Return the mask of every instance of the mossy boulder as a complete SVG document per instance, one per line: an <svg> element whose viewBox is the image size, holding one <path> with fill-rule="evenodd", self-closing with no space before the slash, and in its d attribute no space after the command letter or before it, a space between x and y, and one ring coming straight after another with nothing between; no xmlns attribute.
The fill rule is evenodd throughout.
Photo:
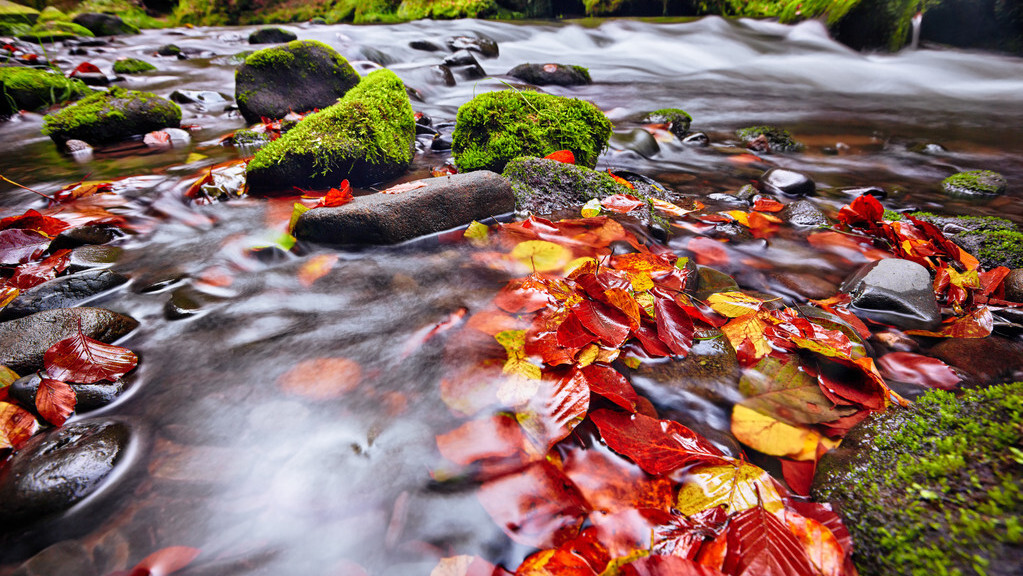
<svg viewBox="0 0 1023 576"><path fill-rule="evenodd" d="M48 6L40 12L38 18L37 22L60 21L71 21L71 18L54 6Z"/></svg>
<svg viewBox="0 0 1023 576"><path fill-rule="evenodd" d="M123 58L115 61L113 65L113 71L118 74L138 74L158 69L153 65L146 61L134 58Z"/></svg>
<svg viewBox="0 0 1023 576"><path fill-rule="evenodd" d="M498 6L496 0L403 0L397 9L396 15L399 20L436 19L482 18L497 14Z"/></svg>
<svg viewBox="0 0 1023 576"><path fill-rule="evenodd" d="M919 212L911 214L916 218L930 222L940 229L951 240L960 246L979 260L983 268L990 269L1000 266L1011 268L1023 268L1023 232L1009 220L995 217L960 216L943 216Z"/></svg>
<svg viewBox="0 0 1023 576"><path fill-rule="evenodd" d="M259 121L261 117L282 118L290 112L304 112L330 106L359 82L359 75L346 60L332 48L319 41L292 41L284 45L258 50L247 57L235 76L235 97L242 115L250 123Z"/></svg>
<svg viewBox="0 0 1023 576"><path fill-rule="evenodd" d="M580 66L551 63L543 64L524 63L516 66L509 71L508 75L531 84L540 86L545 85L574 86L591 84L592 80L587 69Z"/></svg>
<svg viewBox="0 0 1023 576"><path fill-rule="evenodd" d="M973 171L960 172L944 179L941 184L943 192L951 197L970 198L984 198L1004 194L1007 186L1007 181L1001 174L988 170L975 170Z"/></svg>
<svg viewBox="0 0 1023 576"><path fill-rule="evenodd" d="M805 147L795 140L787 130L772 126L761 125L743 128L736 130L737 137L749 148L763 152L799 152Z"/></svg>
<svg viewBox="0 0 1023 576"><path fill-rule="evenodd" d="M692 119L691 115L679 108L666 108L651 112L645 116L643 120L645 123L664 124L668 124L671 132L680 140L684 139L688 133L691 125Z"/></svg>
<svg viewBox="0 0 1023 576"><path fill-rule="evenodd" d="M598 156L606 149L611 131L611 123L599 109L586 101L526 91L511 90L481 94L459 108L452 143L452 150L456 164L461 171L485 169L501 172L511 159L521 156L533 156L542 157L559 150L570 150L574 153L577 164L591 168L595 167Z"/></svg>
<svg viewBox="0 0 1023 576"><path fill-rule="evenodd" d="M819 465L812 494L818 500L836 503L856 544L853 557L862 576L897 574L975 574L1000 575L1017 574L1023 547L1023 421L1023 382L968 391L960 398L943 391L928 392L910 409L893 409L871 418L848 434L841 447L824 456Z"/></svg>
<svg viewBox="0 0 1023 576"><path fill-rule="evenodd" d="M81 140L97 146L122 141L134 135L142 134L168 127L179 127L181 118L181 109L177 104L151 93L125 90L116 86L108 92L95 93L64 109L45 116L42 133L49 136L59 145L71 139Z"/></svg>
<svg viewBox="0 0 1023 576"><path fill-rule="evenodd" d="M139 34L139 29L135 26L124 21L121 17L111 14L90 12L79 14L73 19L73 22L88 29L96 36L109 36Z"/></svg>
<svg viewBox="0 0 1023 576"><path fill-rule="evenodd" d="M247 172L249 192L259 195L291 191L294 186L313 189L336 186L345 178L358 187L398 176L406 170L413 160L415 128L414 114L402 81L391 71L382 68L367 75L336 104L307 117L280 138L261 149L248 164Z"/></svg>
<svg viewBox="0 0 1023 576"><path fill-rule="evenodd" d="M513 159L507 163L502 175L511 182L517 209L537 214L550 214L558 210L579 206L594 198L602 198L616 194L633 194L632 190L616 181L607 172L599 172L588 168L547 159L526 156Z"/></svg>
<svg viewBox="0 0 1023 576"><path fill-rule="evenodd" d="M250 44L279 44L297 40L297 35L290 31L277 27L265 27L252 32L247 39Z"/></svg>
<svg viewBox="0 0 1023 576"><path fill-rule="evenodd" d="M94 37L94 34L86 28L72 22L56 20L50 20L50 21L38 23L34 26L26 33L18 36L19 39L38 43L42 44L81 37Z"/></svg>
<svg viewBox="0 0 1023 576"><path fill-rule="evenodd" d="M1 67L0 72L0 108L0 116L8 116L20 110L38 110L45 107L77 99L89 94L92 90L79 80L67 78L60 74L47 70L17 67Z"/></svg>
<svg viewBox="0 0 1023 576"><path fill-rule="evenodd" d="M12 2L8 0L0 0L0 23L5 24L25 24L32 25L37 21L40 15L39 11L33 8Z"/></svg>

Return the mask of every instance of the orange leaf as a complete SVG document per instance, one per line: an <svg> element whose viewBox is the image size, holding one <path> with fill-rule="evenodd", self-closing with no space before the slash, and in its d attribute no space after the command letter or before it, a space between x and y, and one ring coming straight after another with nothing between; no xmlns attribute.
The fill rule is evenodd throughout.
<svg viewBox="0 0 1023 576"><path fill-rule="evenodd" d="M546 159L568 164L575 164L576 160L575 161L574 153L570 150L560 150L543 157Z"/></svg>
<svg viewBox="0 0 1023 576"><path fill-rule="evenodd" d="M35 406L40 415L48 422L58 427L62 425L73 412L76 405L76 395L72 388L64 382L43 377L40 382L35 399Z"/></svg>
<svg viewBox="0 0 1023 576"><path fill-rule="evenodd" d="M354 198L352 194L350 185L347 179L342 182L338 188L331 188L326 195L321 198L313 208L326 207L337 207L351 202Z"/></svg>
<svg viewBox="0 0 1023 576"><path fill-rule="evenodd" d="M318 400L326 400L340 397L356 388L362 379L362 367L353 360L341 357L332 358L315 358L300 362L278 378L277 383L283 391Z"/></svg>
<svg viewBox="0 0 1023 576"><path fill-rule="evenodd" d="M298 278L300 283L307 288L313 285L315 281L323 277L329 273L338 260L338 255L334 254L322 254L313 257L301 266L298 272Z"/></svg>
<svg viewBox="0 0 1023 576"><path fill-rule="evenodd" d="M607 173L615 182L632 190L636 190L632 183L617 175L612 173L609 168Z"/></svg>
<svg viewBox="0 0 1023 576"><path fill-rule="evenodd" d="M0 402L0 450L8 448L19 449L38 429L39 424L31 413L17 405L6 402Z"/></svg>
<svg viewBox="0 0 1023 576"><path fill-rule="evenodd" d="M498 414L487 419L469 421L454 430L436 437L437 446L442 456L461 466L466 466L476 461L488 458L502 458L518 454L522 451L524 439L518 422L510 416Z"/></svg>

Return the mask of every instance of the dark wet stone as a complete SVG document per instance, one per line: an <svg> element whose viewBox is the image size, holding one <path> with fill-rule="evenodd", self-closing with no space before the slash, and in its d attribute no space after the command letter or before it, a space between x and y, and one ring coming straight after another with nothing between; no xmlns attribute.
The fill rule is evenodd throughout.
<svg viewBox="0 0 1023 576"><path fill-rule="evenodd" d="M506 165L503 176L509 180L516 199L516 206L520 210L536 214L550 214L556 211L581 205L593 198L601 198L616 194L629 194L634 192L616 181L607 173L572 164L561 163L553 160L531 157L520 157L511 161Z"/></svg>
<svg viewBox="0 0 1023 576"><path fill-rule="evenodd" d="M225 104L229 103L228 98L219 92L211 91L185 90L176 90L170 94L170 99L175 102L182 103L190 103L210 105L211 104Z"/></svg>
<svg viewBox="0 0 1023 576"><path fill-rule="evenodd" d="M114 87L106 92L96 92L63 109L48 114L44 120L43 133L49 136L58 146L63 147L63 143L72 139L81 140L94 145L110 144L127 140L133 136L180 125L181 109L177 104L151 93L125 90L119 87Z"/></svg>
<svg viewBox="0 0 1023 576"><path fill-rule="evenodd" d="M870 195L880 199L885 199L888 195L884 189L876 186L864 187L846 188L841 190L842 193L850 196L857 197L864 195Z"/></svg>
<svg viewBox="0 0 1023 576"><path fill-rule="evenodd" d="M1011 379L1023 379L1023 342L995 335L984 338L951 338L943 340L930 350L929 354L956 368L966 375L973 383L984 384Z"/></svg>
<svg viewBox="0 0 1023 576"><path fill-rule="evenodd" d="M409 42L409 47L416 50L433 52L442 50L444 48L430 41L426 40L414 40Z"/></svg>
<svg viewBox="0 0 1023 576"><path fill-rule="evenodd" d="M455 51L464 50L468 50L476 52L488 58L496 58L499 54L499 48L497 43L491 39L475 36L457 36L448 38L445 42L448 48Z"/></svg>
<svg viewBox="0 0 1023 576"><path fill-rule="evenodd" d="M176 45L172 44L168 44L162 46L157 49L156 53L161 56L176 56L181 55L182 49Z"/></svg>
<svg viewBox="0 0 1023 576"><path fill-rule="evenodd" d="M941 315L936 302L929 271L921 265L908 260L898 259L884 259L864 265L855 274L843 283L841 290L850 294L852 298L852 309L870 319L902 329L932 329L941 322Z"/></svg>
<svg viewBox="0 0 1023 576"><path fill-rule="evenodd" d="M689 131L691 124L692 118L688 113L683 110L675 108L668 108L652 112L643 118L643 122L647 123L662 124L669 124L669 129L676 138L684 141Z"/></svg>
<svg viewBox="0 0 1023 576"><path fill-rule="evenodd" d="M295 236L300 239L331 244L391 244L467 224L473 221L512 211L514 207L514 198L509 182L497 174L486 170L422 180L424 187L395 194L378 194L360 197L341 207L312 209L300 217L295 228Z"/></svg>
<svg viewBox="0 0 1023 576"><path fill-rule="evenodd" d="M11 531L48 516L67 510L93 492L114 468L129 440L130 434L126 425L117 422L96 421L74 423L37 435L12 457L0 476L0 531Z"/></svg>
<svg viewBox="0 0 1023 576"><path fill-rule="evenodd" d="M449 66L455 66L478 65L478 62L474 55L468 50L460 50L445 57L442 64Z"/></svg>
<svg viewBox="0 0 1023 576"><path fill-rule="evenodd" d="M76 395L75 413L81 413L96 409L107 405L114 401L123 391L125 385L124 381L120 379L114 382L104 381L91 384L68 383ZM41 380L38 371L23 377L12 383L9 389L10 396L25 406L34 406L36 394Z"/></svg>
<svg viewBox="0 0 1023 576"><path fill-rule="evenodd" d="M712 330L702 335L702 339L695 340L690 352L685 358L662 362L645 362L635 371L635 375L652 380L669 389L683 390L715 403L730 403L741 399L736 387L741 371L735 351L720 331Z"/></svg>
<svg viewBox="0 0 1023 576"><path fill-rule="evenodd" d="M117 262L123 251L123 249L116 247L97 245L89 245L74 249L71 253L70 258L69 268L72 272L86 269L111 266Z"/></svg>
<svg viewBox="0 0 1023 576"><path fill-rule="evenodd" d="M759 180L761 192L772 194L784 194L792 196L809 196L814 194L816 189L814 181L804 174L781 168L771 168L762 175Z"/></svg>
<svg viewBox="0 0 1023 576"><path fill-rule="evenodd" d="M127 277L105 269L98 269L81 272L53 279L24 292L2 310L0 310L0 320L5 321L56 308L70 308L81 304L128 281Z"/></svg>
<svg viewBox="0 0 1023 576"><path fill-rule="evenodd" d="M257 30L251 33L248 38L249 44L279 44L297 40L297 35L290 31L277 27L265 27Z"/></svg>
<svg viewBox="0 0 1023 576"><path fill-rule="evenodd" d="M464 79L475 79L485 77L486 73L480 65L473 54L467 50L461 50L446 57L443 62L443 66L452 72Z"/></svg>
<svg viewBox="0 0 1023 576"><path fill-rule="evenodd" d="M984 198L1004 194L1008 183L1003 175L989 170L974 170L976 171L961 172L948 177L941 182L942 189L948 196L963 198Z"/></svg>
<svg viewBox="0 0 1023 576"><path fill-rule="evenodd" d="M528 83L541 86L548 85L568 86L585 85L592 83L588 70L580 66L551 63L541 64L524 63L514 67L506 74Z"/></svg>
<svg viewBox="0 0 1023 576"><path fill-rule="evenodd" d="M86 336L108 343L115 341L138 327L138 321L125 315L99 308L80 307L44 311L0 324L0 365L5 365L21 375L42 369L44 352L58 342L75 334L79 325Z"/></svg>
<svg viewBox="0 0 1023 576"><path fill-rule="evenodd" d="M77 16L71 21L89 30L96 36L110 36L130 34L139 34L138 28L131 24L125 22L118 16L112 14L98 13L82 13Z"/></svg>
<svg viewBox="0 0 1023 576"><path fill-rule="evenodd" d="M635 152L645 158L650 158L659 153L660 148L655 138L646 130L638 128L626 133L612 133L610 143L612 147L621 150L630 150Z"/></svg>
<svg viewBox="0 0 1023 576"><path fill-rule="evenodd" d="M211 295L200 290L193 286L188 285L175 289L172 293L164 308L164 315L171 320L182 319L196 315L213 304L221 302L223 298Z"/></svg>
<svg viewBox="0 0 1023 576"><path fill-rule="evenodd" d="M87 85L92 86L106 86L111 83L111 79L102 72L86 73L88 72L77 72L72 77L81 81Z"/></svg>
<svg viewBox="0 0 1023 576"><path fill-rule="evenodd" d="M484 78L487 76L486 71L479 64L472 65L451 67L450 70L461 79L466 80L476 80Z"/></svg>
<svg viewBox="0 0 1023 576"><path fill-rule="evenodd" d="M807 227L825 227L829 225L827 217L814 203L807 200L798 200L787 205L780 213L780 217L791 225Z"/></svg>
<svg viewBox="0 0 1023 576"><path fill-rule="evenodd" d="M747 203L751 204L755 201L757 196L759 196L758 190L752 184L745 184L735 193L735 197Z"/></svg>
<svg viewBox="0 0 1023 576"><path fill-rule="evenodd" d="M100 572L96 567L91 553L80 543L76 541L68 540L51 545L44 549L25 562L14 571L10 576L99 576Z"/></svg>
<svg viewBox="0 0 1023 576"><path fill-rule="evenodd" d="M804 297L812 299L825 299L835 295L838 291L838 286L832 282L815 274L787 272L785 273L779 273L772 276L777 282L791 291Z"/></svg>
<svg viewBox="0 0 1023 576"><path fill-rule="evenodd" d="M1023 302L1023 269L1018 268L1011 270L1006 277L1003 284L1005 291L1005 295L1006 299L1015 302Z"/></svg>
<svg viewBox="0 0 1023 576"><path fill-rule="evenodd" d="M435 151L441 151L450 150L452 146L452 140L451 135L440 135L440 134L432 140L430 148Z"/></svg>
<svg viewBox="0 0 1023 576"><path fill-rule="evenodd" d="M114 226L100 225L89 225L63 231L56 237L51 245L52 249L72 248L85 245L98 245L105 244L121 236L123 233L120 228Z"/></svg>

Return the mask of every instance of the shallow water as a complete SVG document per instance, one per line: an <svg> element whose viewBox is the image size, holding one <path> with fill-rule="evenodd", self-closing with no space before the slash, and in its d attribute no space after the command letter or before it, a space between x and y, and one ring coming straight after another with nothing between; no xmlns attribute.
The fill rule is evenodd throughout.
<svg viewBox="0 0 1023 576"><path fill-rule="evenodd" d="M142 357L129 393L108 408L75 418L114 416L131 421L145 448L103 492L56 522L91 551L97 574L127 566L162 546L195 546L204 554L185 574L266 574L355 573L355 564L372 574L428 574L440 557L474 553L513 569L530 550L509 541L476 500L472 487L440 482L431 475L450 467L436 452L434 437L461 423L436 393L441 380L459 365L444 349L445 335L421 344L423 331L459 312L484 308L507 278L473 262L470 248L438 239L399 247L344 251L308 246L295 253L250 250L267 244L290 215L290 203L246 199L196 208L181 194L204 168L242 155L217 141L245 124L238 114L185 104L183 123L198 125L190 145L165 151L118 155L101 152L81 164L60 154L39 132L42 116L29 114L0 125L0 174L47 194L80 179L136 178L123 182L124 212L140 232L118 242L125 252L115 269L133 278L130 285L92 303L133 315L142 325L122 343ZM373 60L391 67L418 94L412 105L439 124L453 122L458 107L474 95L516 83L501 73L522 62L558 61L590 68L593 86L545 90L592 100L623 133L639 126L643 113L662 107L684 107L714 144L706 149L664 141L653 158L611 148L601 159L600 167L638 172L683 195L736 191L772 164L805 172L818 182L820 206L835 209L851 199L840 188L879 185L890 193L885 206L961 214L998 215L1023 224L1019 182L1023 182L1023 60L989 54L933 49L889 55L861 55L831 41L817 22L794 26L708 18L683 24L618 21L575 23L418 22L392 26L293 26L300 38L322 40L367 70ZM233 55L247 49L248 27L147 31L76 58L50 51L70 68L85 59L107 70L117 56L140 56L155 63L160 71L130 78L121 85L165 95L178 88L233 93ZM732 263L720 266L744 287L797 298L776 276L803 273L838 283L861 263L847 255L817 252L794 234L770 241L728 245ZM407 47L410 40L444 38L458 34L482 34L500 44L500 57L480 60L491 78L449 87L434 81L428 70L444 56ZM321 400L281 390L278 379L301 360L348 357L362 367L357 386ZM752 124L781 124L809 146L804 154L767 156L752 164L735 145L733 129ZM959 169L999 170L1011 182L1007 196L985 203L946 200L937 189L941 179ZM704 400L663 396L656 401L711 429L728 428L727 412ZM55 539L46 526L40 533L0 552L0 575ZM3 216L40 206L33 194L9 186L0 192ZM308 285L298 273L312 258L325 255L339 258L329 274ZM447 152L419 151L416 174L449 160ZM151 56L167 42L195 53L187 60ZM927 155L907 150L917 142L942 144L949 152ZM681 253L693 233L681 230L669 244ZM821 150L845 144L837 156Z"/></svg>

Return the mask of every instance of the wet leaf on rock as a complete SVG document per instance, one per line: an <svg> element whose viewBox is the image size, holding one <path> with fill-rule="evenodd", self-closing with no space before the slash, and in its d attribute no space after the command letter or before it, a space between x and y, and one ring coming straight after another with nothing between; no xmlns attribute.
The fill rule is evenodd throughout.
<svg viewBox="0 0 1023 576"><path fill-rule="evenodd" d="M0 402L0 450L9 448L18 449L35 433L38 428L39 424L33 415L22 407L6 402Z"/></svg>
<svg viewBox="0 0 1023 576"><path fill-rule="evenodd" d="M130 349L104 343L86 336L79 325L77 332L72 336L56 343L44 353L44 368L51 378L63 381L87 384L104 380L115 381L136 367L139 358Z"/></svg>
<svg viewBox="0 0 1023 576"><path fill-rule="evenodd" d="M632 414L603 409L592 412L590 416L604 440L611 449L631 459L645 471L655 475L665 474L690 465L704 463L719 464L728 460L720 451L702 437L679 423L668 420L660 420L639 414Z"/></svg>
<svg viewBox="0 0 1023 576"><path fill-rule="evenodd" d="M67 419L74 411L77 399L75 393L71 387L64 382L48 378L42 378L38 387L35 399L35 407L44 420L57 427L62 426Z"/></svg>

